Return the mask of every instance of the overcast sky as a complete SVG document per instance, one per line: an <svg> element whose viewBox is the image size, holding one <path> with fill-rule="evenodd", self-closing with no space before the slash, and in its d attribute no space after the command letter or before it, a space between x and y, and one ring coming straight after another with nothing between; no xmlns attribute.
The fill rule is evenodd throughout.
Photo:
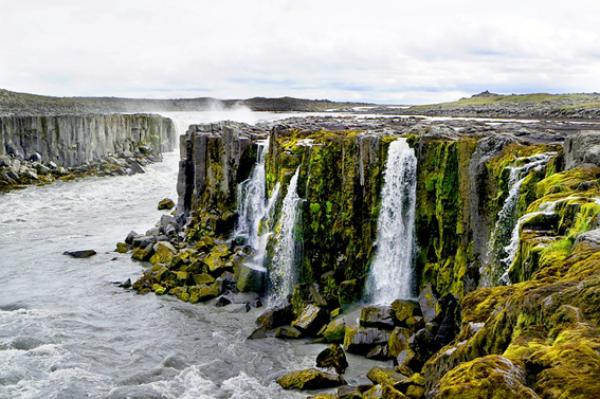
<svg viewBox="0 0 600 399"><path fill-rule="evenodd" d="M450 100L488 89L500 93L600 91L600 0L570 0L436 1L272 0L0 0L0 88L51 95L105 95L159 98L209 96L224 98L243 98L255 96L290 96L397 103L421 103Z"/></svg>

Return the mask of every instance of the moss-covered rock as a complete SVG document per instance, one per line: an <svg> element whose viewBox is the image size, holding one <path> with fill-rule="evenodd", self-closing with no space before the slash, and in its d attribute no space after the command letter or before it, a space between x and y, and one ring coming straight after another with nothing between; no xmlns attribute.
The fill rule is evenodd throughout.
<svg viewBox="0 0 600 399"><path fill-rule="evenodd" d="M491 355L462 364L444 376L440 382L440 387L435 393L434 397L439 399L446 398L450 399L471 398L483 399L487 398L492 399L535 399L540 398L532 389L526 386L526 374L524 370L501 356Z"/></svg>
<svg viewBox="0 0 600 399"><path fill-rule="evenodd" d="M346 383L343 378L337 375L321 371L315 368L296 371L293 371L282 376L277 379L277 383L284 389L296 389L300 390L319 389L323 389L337 387Z"/></svg>

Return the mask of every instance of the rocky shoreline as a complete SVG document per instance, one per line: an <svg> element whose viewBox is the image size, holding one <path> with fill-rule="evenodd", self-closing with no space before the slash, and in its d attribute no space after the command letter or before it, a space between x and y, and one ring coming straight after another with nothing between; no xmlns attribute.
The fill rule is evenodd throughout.
<svg viewBox="0 0 600 399"><path fill-rule="evenodd" d="M234 123L193 125L182 138L177 207L171 215L164 215L156 227L143 234L131 233L116 249L150 265L132 287L138 292L171 295L189 303L208 302L216 306L236 306L241 311L266 306L249 340L272 336L283 339L302 339L330 345L316 358L315 367L283 374L276 380L284 389L323 390L312 398L460 398L483 397L522 398L587 398L600 390L600 343L598 302L600 205L600 126L551 121L535 123L464 121L429 121L417 118L315 118L293 118L281 124L252 126ZM415 151L418 163L415 238L418 250L415 263L414 299L398 299L389 304L360 304L377 234L376 222L388 146L402 136ZM240 232L240 184L252 178L251 169L264 166L266 195L273 204L258 221L258 237L266 234L264 268L253 263L261 249L249 244L252 234ZM290 259L282 257L277 247L284 230L279 221L288 209L283 195L293 185L299 197L292 240L302 248ZM369 385L348 385L343 375L348 362L345 351L383 362L368 373ZM284 301L274 301L274 273L287 261L293 266L292 287ZM498 222L499 213L510 211L507 225ZM515 252L509 264L502 263L513 246ZM259 155L266 149L264 165Z"/></svg>
<svg viewBox="0 0 600 399"><path fill-rule="evenodd" d="M174 150L176 139L175 127L170 119L148 114L116 115L81 115L0 117L0 190L4 191L33 184L45 184L60 180L64 181L87 176L107 176L128 175L144 172L143 168L147 163L161 161L161 153Z"/></svg>

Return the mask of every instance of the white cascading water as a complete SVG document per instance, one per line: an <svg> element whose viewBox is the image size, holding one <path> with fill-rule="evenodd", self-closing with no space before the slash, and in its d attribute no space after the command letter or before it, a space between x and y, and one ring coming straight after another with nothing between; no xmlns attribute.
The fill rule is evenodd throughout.
<svg viewBox="0 0 600 399"><path fill-rule="evenodd" d="M257 159L249 178L243 182L239 184L238 189L238 221L234 235L236 237L246 237L248 243L255 251L253 256L249 264L256 268L264 268L264 262L268 238L271 234L275 205L279 195L279 183L276 184L270 197L267 197L266 186L266 182L265 161L268 150L268 140L262 140L257 142Z"/></svg>
<svg viewBox="0 0 600 399"><path fill-rule="evenodd" d="M302 200L299 196L297 192L299 173L299 166L295 172L290 181L287 192L283 200L280 217L276 229L275 246L274 244L273 255L269 272L271 291L269 299L269 305L274 306L283 303L291 293L296 279L297 248L296 231L296 227L300 223L298 219L300 204Z"/></svg>
<svg viewBox="0 0 600 399"><path fill-rule="evenodd" d="M265 155L268 149L268 140L262 140L257 142L257 159L249 178L243 182L238 187L238 196L239 200L238 205L238 221L235 234L236 236L243 235L247 238L247 243L255 249L258 241L260 223L266 212L267 205L265 171Z"/></svg>
<svg viewBox="0 0 600 399"><path fill-rule="evenodd" d="M375 257L371 265L366 288L367 301L376 304L388 304L399 298L408 299L414 297L413 282L413 272L416 246L415 241L415 220L417 161L414 151L407 143L405 139L401 138L390 144L386 164L378 221Z"/></svg>
<svg viewBox="0 0 600 399"><path fill-rule="evenodd" d="M499 282L506 283L507 273L511 265L518 248L518 240L514 250L514 230L519 227L518 223L515 219L516 206L518 202L521 187L529 172L537 168L544 168L547 163L555 153L550 152L517 159L517 161L528 161L523 165L519 166L509 167L510 174L508 184L509 191L502 208L499 213L489 244L489 253L488 257L491 261L491 270L484 271L485 285L493 285ZM492 270L497 267L501 269L498 270Z"/></svg>

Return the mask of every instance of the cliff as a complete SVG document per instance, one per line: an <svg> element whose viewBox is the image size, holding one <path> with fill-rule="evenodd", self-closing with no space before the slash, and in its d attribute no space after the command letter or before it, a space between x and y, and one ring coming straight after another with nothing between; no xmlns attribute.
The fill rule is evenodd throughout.
<svg viewBox="0 0 600 399"><path fill-rule="evenodd" d="M158 158L162 152L174 150L176 142L176 133L174 125L170 119L150 114L113 114L109 115L17 116L0 117L0 159L2 163L2 179L5 185L13 185L19 183L35 182L42 175L50 179L52 175L67 175L73 168L88 166L105 162L111 158L141 158Z"/></svg>
<svg viewBox="0 0 600 399"><path fill-rule="evenodd" d="M400 397L469 398L473 397L588 398L600 389L599 279L600 171L596 155L600 135L593 131L579 132L580 125L492 124L468 121L431 122L383 119L373 121L310 119L293 121L288 125L254 127L230 123L191 127L182 140L182 160L180 167L178 221L161 220L157 230L128 240L135 259L148 260L154 265L133 286L139 291L173 295L193 303L218 297L219 306L247 298L239 291L254 291L266 297L271 307L260 316L251 339L273 334L281 338L317 337L321 342L343 343L346 351L393 363L395 367L372 368L368 376L374 386L366 392L358 390L355 397L372 397L377 392ZM363 307L358 324L355 313L343 314L362 297L381 238L378 223L386 174L398 165L387 163L390 143L403 137L416 156L414 297ZM277 381L289 387L312 386L313 378L330 378L313 369L289 374ZM256 296L246 306L261 306Z"/></svg>

